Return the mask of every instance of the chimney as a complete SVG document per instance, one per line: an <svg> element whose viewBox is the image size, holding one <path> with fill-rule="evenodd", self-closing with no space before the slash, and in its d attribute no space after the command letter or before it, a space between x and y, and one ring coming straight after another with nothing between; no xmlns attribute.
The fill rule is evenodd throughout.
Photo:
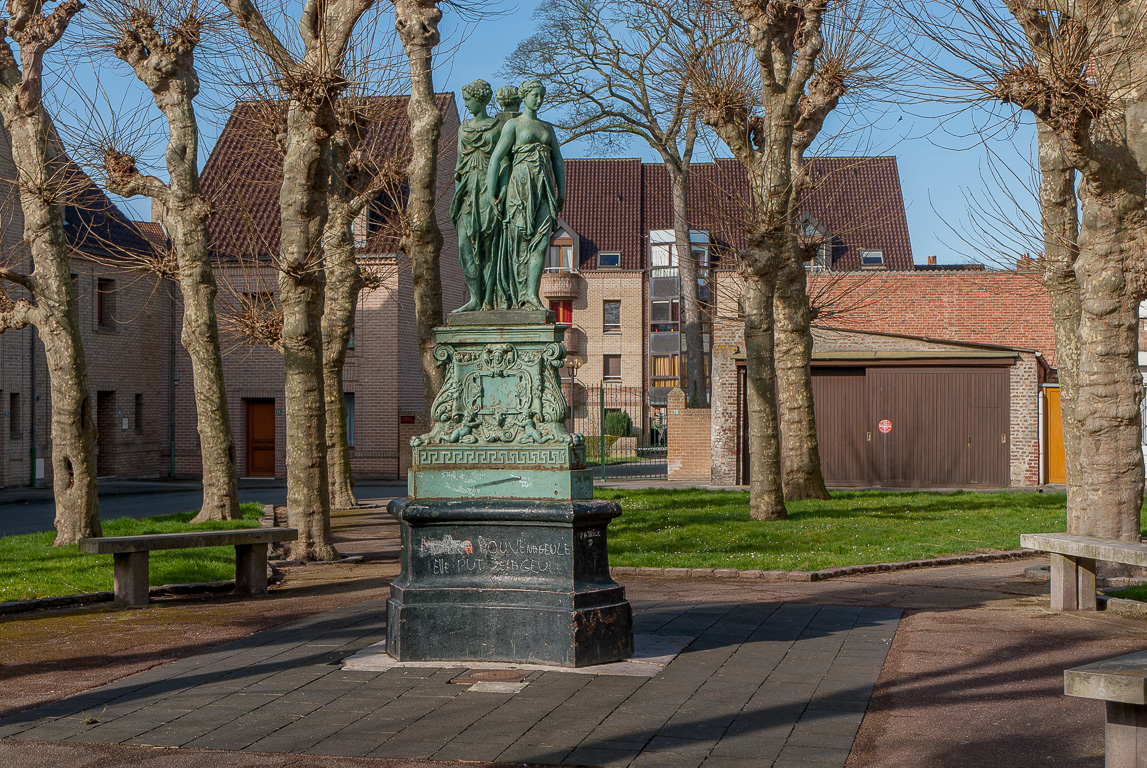
<svg viewBox="0 0 1147 768"><path fill-rule="evenodd" d="M927 265L937 265L937 258L935 255L927 256Z"/></svg>

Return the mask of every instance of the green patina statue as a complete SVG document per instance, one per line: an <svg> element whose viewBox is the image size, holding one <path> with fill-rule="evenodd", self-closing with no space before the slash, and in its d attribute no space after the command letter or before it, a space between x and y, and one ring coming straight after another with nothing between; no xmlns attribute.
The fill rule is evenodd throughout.
<svg viewBox="0 0 1147 768"><path fill-rule="evenodd" d="M458 238L459 256L470 298L458 311L469 311L481 308L489 309L493 300L493 283L491 279L494 255L499 251L501 223L492 207L484 202L490 156L500 135L502 122L487 115L486 108L492 96L491 85L480 78L462 88L463 100L474 117L465 121L460 128L458 143L458 157L454 175L456 187L451 209L451 216Z"/></svg>
<svg viewBox="0 0 1147 768"><path fill-rule="evenodd" d="M559 145L553 126L537 117L546 92L539 80L526 81L519 89L509 85L498 90L497 99L502 111L494 118L485 111L492 95L489 83L478 79L463 88L463 98L473 117L461 124L451 216L459 239L459 255L470 298L457 312L497 309L545 309L537 296L548 247L565 199L565 173Z"/></svg>
<svg viewBox="0 0 1147 768"><path fill-rule="evenodd" d="M536 117L545 97L545 88L539 80L529 80L519 88L523 109L521 114L506 121L490 160L487 176L486 198L501 216L503 224L501 254L494 262L494 279L500 307L545 310L537 295L550 239L557 225L557 216L564 206L566 173L554 127ZM503 162L510 164L510 175L503 188L499 186Z"/></svg>
<svg viewBox="0 0 1147 768"><path fill-rule="evenodd" d="M537 79L497 91L502 114L490 118L486 110L492 94L488 82L479 79L462 88L463 98L473 116L461 125L451 215L458 235L460 259L471 298L450 316L446 327L436 329L435 359L444 370L444 381L432 404L430 432L412 439L416 464L424 479L432 476L430 467L451 465L453 455L441 446L471 446L480 451L516 445L514 456L540 472L565 471L583 463L583 437L566 432L564 423L569 413L558 372L565 360L564 327L555 326L539 300L538 291L547 251L565 196L564 166L553 126L536 118L546 91Z"/></svg>

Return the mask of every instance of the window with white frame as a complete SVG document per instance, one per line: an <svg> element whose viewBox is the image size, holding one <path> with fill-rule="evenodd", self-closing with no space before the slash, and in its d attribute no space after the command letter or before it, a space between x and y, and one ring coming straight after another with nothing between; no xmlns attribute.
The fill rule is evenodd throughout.
<svg viewBox="0 0 1147 768"><path fill-rule="evenodd" d="M557 242L550 246L547 257L546 267L546 271L555 272L570 272L574 271L573 264L573 248L572 243L568 242L563 243Z"/></svg>

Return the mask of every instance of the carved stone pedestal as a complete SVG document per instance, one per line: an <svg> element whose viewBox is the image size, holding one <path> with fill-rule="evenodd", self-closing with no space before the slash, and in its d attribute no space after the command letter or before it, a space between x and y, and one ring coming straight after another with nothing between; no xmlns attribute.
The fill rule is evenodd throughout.
<svg viewBox="0 0 1147 768"><path fill-rule="evenodd" d="M583 439L564 430L567 409L557 373L563 362L562 328L553 326L550 312L503 311L454 313L447 328L438 328L435 356L445 368L445 381L432 406L432 431L413 440L414 464L409 480L410 497L393 501L389 510L400 520L402 536L402 574L392 585L388 608L388 652L401 661L500 661L577 667L623 660L633 653L632 613L623 588L609 577L605 527L621 511L616 503L592 499L592 477L585 467Z"/></svg>

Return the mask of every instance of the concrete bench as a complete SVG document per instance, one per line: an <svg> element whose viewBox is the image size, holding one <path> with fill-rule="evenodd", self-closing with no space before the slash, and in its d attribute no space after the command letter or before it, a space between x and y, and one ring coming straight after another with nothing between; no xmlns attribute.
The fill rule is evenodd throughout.
<svg viewBox="0 0 1147 768"><path fill-rule="evenodd" d="M1139 652L1067 670L1064 674L1064 690L1067 695L1106 701L1105 752L1105 768L1140 768L1147 764L1147 652Z"/></svg>
<svg viewBox="0 0 1147 768"><path fill-rule="evenodd" d="M291 528L255 528L241 529L79 539L80 552L95 554L112 554L114 558L114 594L116 604L128 606L146 606L149 600L149 581L148 574L149 552L155 550L226 546L235 546L236 568L235 591L240 594L255 595L267 592L267 554L269 544L297 540L298 530Z"/></svg>
<svg viewBox="0 0 1147 768"><path fill-rule="evenodd" d="M1138 566L1147 566L1147 545L1136 542L1103 539L1087 536L1054 533L1056 534L1021 534L1021 547L1049 552L1051 556L1051 610L1069 611L1076 610L1096 610L1096 560Z"/></svg>

